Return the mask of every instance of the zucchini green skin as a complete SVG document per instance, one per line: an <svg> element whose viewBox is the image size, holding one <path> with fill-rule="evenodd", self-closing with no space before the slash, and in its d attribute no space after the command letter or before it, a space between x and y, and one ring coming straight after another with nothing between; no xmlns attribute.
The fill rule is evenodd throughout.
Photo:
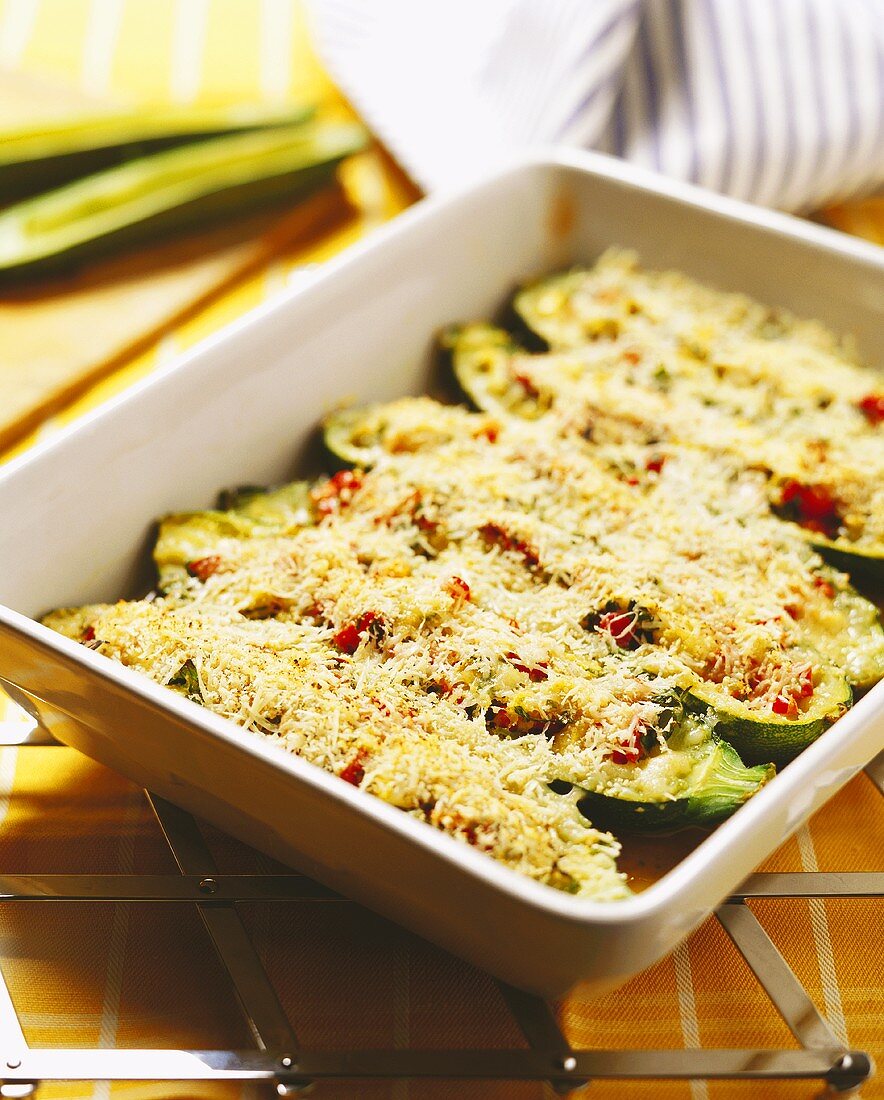
<svg viewBox="0 0 884 1100"><path fill-rule="evenodd" d="M760 764L750 768L744 765L735 749L725 741L714 736L698 750L694 750L700 772L694 785L685 796L651 801L619 794L615 796L599 791L582 790L578 805L582 813L596 825L614 830L651 833L656 832L670 832L684 827L711 825L729 816L774 776L774 764ZM641 768L645 762L625 766L625 768Z"/></svg>
<svg viewBox="0 0 884 1100"><path fill-rule="evenodd" d="M884 547L858 548L846 539L829 540L807 531L798 524L791 523L811 544L828 561L837 568L855 575L872 579L884 579Z"/></svg>
<svg viewBox="0 0 884 1100"><path fill-rule="evenodd" d="M75 179L121 164L129 160L212 137L304 123L314 114L313 108L281 109L263 106L226 106L149 107L84 116L5 134L0 149L0 202L7 203L41 191L56 188Z"/></svg>
<svg viewBox="0 0 884 1100"><path fill-rule="evenodd" d="M878 608L849 584L845 584L834 570L821 570L820 575L830 583L835 592L832 602L834 611L846 625L835 632L815 628L811 618L806 615L801 621L808 645L820 654L824 660L840 669L851 686L858 691L866 691L884 678L884 633Z"/></svg>
<svg viewBox="0 0 884 1100"><path fill-rule="evenodd" d="M336 465L371 467L384 452L382 441L383 425L382 417L384 405L338 410L327 417L323 424L323 444ZM376 437L378 442L371 442Z"/></svg>
<svg viewBox="0 0 884 1100"><path fill-rule="evenodd" d="M514 353L526 354L525 349L518 346L510 334L494 326L478 323L450 329L443 335L442 346L451 353L453 372L460 388L477 408L487 411L533 419L543 415L546 410L513 386L510 370L510 359ZM803 528L800 524L780 515L782 521L795 531L836 566L848 572L879 579L884 575L884 546L859 547L845 538L829 539ZM576 337L556 339L554 319L544 323L537 318L536 299L561 289L564 294L574 279L580 276L579 272L556 277L520 292L516 297L514 307L518 315L535 334L545 339L552 348L566 349L580 344ZM780 514L772 502L771 511Z"/></svg>
<svg viewBox="0 0 884 1100"><path fill-rule="evenodd" d="M514 386L510 370L510 361L513 354L521 350L507 331L491 325L476 323L447 329L440 342L443 349L450 354L453 372L459 387L477 409L489 412L531 419L539 417L545 410L540 409Z"/></svg>
<svg viewBox="0 0 884 1100"><path fill-rule="evenodd" d="M577 270L557 274L527 285L515 294L512 305L513 311L523 324L549 347L574 347L585 341L591 334L586 333L578 319L569 326L561 315L561 309L575 289L579 287L586 275L585 271Z"/></svg>
<svg viewBox="0 0 884 1100"><path fill-rule="evenodd" d="M840 671L827 666L823 669L821 682L816 689L813 705L797 719L789 719L770 712L763 714L730 697L715 685L706 683L697 685L688 690L685 702L688 709L698 713L711 713L716 718L715 731L717 736L734 747L742 759L750 764L770 761L779 766L789 762L817 738L851 706L852 691L849 683Z"/></svg>
<svg viewBox="0 0 884 1100"><path fill-rule="evenodd" d="M192 574L188 567L193 562L208 558L217 553L225 540L242 540L291 534L313 523L309 483L295 482L275 490L264 491L253 488L234 490L222 495L222 501L230 505L225 509L173 514L160 519L158 535L153 552L160 591L164 592L187 583Z"/></svg>
<svg viewBox="0 0 884 1100"><path fill-rule="evenodd" d="M309 124L223 137L189 144L114 167L7 208L0 215L0 281L11 282L62 271L82 262L183 229L191 230L218 222L232 214L239 215L299 199L330 181L340 161L365 146L366 132L356 124Z"/></svg>

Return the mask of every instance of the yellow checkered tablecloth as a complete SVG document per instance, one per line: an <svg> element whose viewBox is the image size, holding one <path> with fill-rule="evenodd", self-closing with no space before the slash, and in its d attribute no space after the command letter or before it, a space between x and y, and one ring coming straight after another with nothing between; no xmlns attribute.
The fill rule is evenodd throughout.
<svg viewBox="0 0 884 1100"><path fill-rule="evenodd" d="M30 1045L237 1047L250 1045L229 988L192 905L104 905L19 903L0 907L0 953ZM0 64L66 80L90 94L148 101L268 97L335 98L308 46L302 9L295 0L0 0ZM244 918L305 1046L325 1048L517 1044L517 1032L491 979L354 905L256 904L243 906ZM175 869L142 794L122 778L64 747L0 748L0 866L7 872L157 872ZM560 1006L562 1025L575 1045L629 1047L796 1046L719 924L710 920L672 956L600 1001L576 991ZM884 912L881 901L776 900L751 905L841 1041L884 1057ZM331 255L407 204L414 194L378 152L371 152L349 169L348 187L358 212L309 244L279 256L129 360L55 418L65 422L280 290L303 264ZM884 839L884 804L866 776L860 776L768 861L764 870L880 870ZM326 1097L532 1098L551 1095L544 1085L425 1082L321 1087ZM697 1083L596 1084L591 1096L707 1098L811 1096L813 1085ZM97 1085L48 1087L40 1096L262 1096L250 1086ZM271 861L218 834L209 833L222 872L271 870ZM884 214L871 203L832 214L840 227L880 235ZM27 721L9 705L0 719L6 736L27 730ZM678 840L646 842L648 860L669 858ZM874 1082L862 1091L867 1100L884 1096L884 1085Z"/></svg>

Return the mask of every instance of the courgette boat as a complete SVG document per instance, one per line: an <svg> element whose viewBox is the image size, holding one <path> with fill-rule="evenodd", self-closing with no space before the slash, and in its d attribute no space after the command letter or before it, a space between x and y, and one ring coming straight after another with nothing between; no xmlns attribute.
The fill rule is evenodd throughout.
<svg viewBox="0 0 884 1100"><path fill-rule="evenodd" d="M406 398L396 402L336 410L323 420L323 440L325 448L335 463L366 468L373 466L384 455L406 454L443 445L458 437L464 426L463 408L444 406L429 398ZM500 429L492 416L476 418L473 430L474 438L492 439Z"/></svg>
<svg viewBox="0 0 884 1100"><path fill-rule="evenodd" d="M742 759L750 763L770 761L779 766L785 764L816 739L851 706L852 691L844 675L832 666L823 666L816 669L812 696L804 699L785 694L778 696L773 706L761 709L731 696L716 683L701 682L690 688L685 699L688 708L714 716L716 734L735 748Z"/></svg>
<svg viewBox="0 0 884 1100"><path fill-rule="evenodd" d="M179 228L196 229L235 214L251 212L304 196L330 180L339 161L363 148L367 134L358 124L307 124L214 138L133 160L9 207L0 214L0 280L18 279L58 271L92 257L158 237Z"/></svg>
<svg viewBox="0 0 884 1100"><path fill-rule="evenodd" d="M153 554L160 592L166 592L187 584L191 578L204 581L212 572L226 545L240 540L291 534L313 522L309 482L294 482L273 490L250 487L222 493L219 509L168 515L159 521L159 531Z"/></svg>
<svg viewBox="0 0 884 1100"><path fill-rule="evenodd" d="M684 827L712 825L728 817L775 775L774 764L745 765L736 750L726 741L707 732L697 743L698 728L687 721L669 739L667 749L657 751L637 762L624 764L608 762L589 780L585 777L579 785L578 808L593 822L616 831L647 832L670 832Z"/></svg>
<svg viewBox="0 0 884 1100"><path fill-rule="evenodd" d="M58 187L72 180L144 155L215 136L304 123L313 113L312 108L277 107L262 105L189 106L149 106L62 118L4 133L0 146L0 202L6 203L40 191Z"/></svg>
<svg viewBox="0 0 884 1100"><path fill-rule="evenodd" d="M478 409L533 421L553 411L566 422L586 403L596 427L585 428L574 422L570 428L590 443L605 428L624 434L624 441L645 442L658 438L683 446L720 453L748 469L757 470L766 466L754 449L750 457L731 440L719 447L709 424L699 433L693 426L689 412L675 419L661 392L637 382L612 403L603 381L617 361L608 350L596 364L596 350L582 349L535 355L518 345L511 334L493 325L475 323L448 329L442 336L442 348L450 353L453 372L461 390ZM861 492L852 506L841 502L842 493L856 496L860 466L842 472L841 481L812 483L768 469L769 509L837 565L875 576L884 565L884 548L877 536L877 496ZM874 446L874 434L883 430L874 424L857 427L852 420L864 421L851 406L849 418L852 430L863 431L870 446ZM820 444L809 436L802 444L811 456ZM708 412L708 402L698 401L698 417ZM643 407L638 399L647 391L651 405ZM586 386L599 367L598 385ZM725 428L733 419L722 413ZM664 363L656 371L667 377ZM634 410L630 403L633 392L637 403Z"/></svg>

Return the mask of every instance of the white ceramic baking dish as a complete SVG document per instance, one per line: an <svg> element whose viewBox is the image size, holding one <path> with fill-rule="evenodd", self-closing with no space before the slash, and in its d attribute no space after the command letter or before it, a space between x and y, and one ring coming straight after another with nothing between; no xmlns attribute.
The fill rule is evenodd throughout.
<svg viewBox="0 0 884 1100"><path fill-rule="evenodd" d="M884 261L881 250L813 225L742 205L591 154L555 153L531 157L455 195L419 205L324 269L315 282L255 312L0 471L0 676L26 708L58 738L221 827L516 984L550 996L586 978L601 988L618 983L665 954L816 808L884 747L884 684L874 690L759 794L644 893L610 905L581 900L527 880L481 854L33 621L48 608L136 594L150 586L147 548L152 519L169 510L209 505L224 485L277 482L300 473L309 438L321 414L344 396L377 401L425 391L429 382L433 333L448 322L492 315L519 281L577 261L590 261L609 243L637 248L646 264L672 266L726 288L739 289L854 333L868 358L880 360L884 335Z"/></svg>

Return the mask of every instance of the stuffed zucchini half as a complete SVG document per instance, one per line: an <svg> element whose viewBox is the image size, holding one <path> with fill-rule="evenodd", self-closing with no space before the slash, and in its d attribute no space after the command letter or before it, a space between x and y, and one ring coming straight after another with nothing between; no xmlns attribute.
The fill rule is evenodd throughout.
<svg viewBox="0 0 884 1100"><path fill-rule="evenodd" d="M705 724L686 720L670 738L665 751L658 751L638 761L624 763L608 762L590 778L576 785L579 809L592 821L615 831L648 832L670 832L683 827L712 825L728 817L774 776L776 768L772 763L747 767L730 743L709 731Z"/></svg>
<svg viewBox="0 0 884 1100"><path fill-rule="evenodd" d="M192 579L203 581L214 571L230 544L241 540L290 534L312 522L313 513L308 482L295 482L274 490L247 487L222 493L217 510L171 514L161 519L153 555L158 577L158 589L163 592L185 585Z"/></svg>
<svg viewBox="0 0 884 1100"><path fill-rule="evenodd" d="M776 341L761 338L743 318L728 342L709 337L715 326L699 316L688 326L680 312L670 324L661 290L640 305L623 293L613 298L603 290L576 301L587 309L586 328L568 312L568 291L593 274L575 272L521 292L516 309L549 340L551 351L532 355L501 328L479 323L449 330L442 342L453 354L454 371L461 388L479 408L534 419L551 413L574 434L591 441L667 441L727 456L747 469L767 472L769 507L838 565L874 573L884 561L884 386L873 373L816 344L821 338L814 328L809 335L796 322ZM538 301L552 312L538 321Z"/></svg>
<svg viewBox="0 0 884 1100"><path fill-rule="evenodd" d="M852 702L852 688L865 689L884 677L884 636L875 606L850 587L846 578L804 551L802 542L785 533L786 543L791 543L793 572L784 577L789 601L764 613L789 624L789 641L783 650L781 664L752 660L745 670L721 682L703 676L695 667L685 695L693 711L714 716L718 738L730 743L749 763L787 762L838 718ZM405 399L401 402L332 414L325 422L325 445L338 459L369 468L383 457L434 450L457 438L476 441L494 439L506 431L506 419L441 406L426 399ZM684 614L670 614L658 599L653 612L612 604L589 618L596 630L613 622L618 644L628 652L641 644L651 651L657 645L675 656L690 647L690 631L678 625ZM764 569L758 578L762 604L770 604ZM641 619L662 619L652 631L642 628ZM733 521L741 528L752 519L740 515ZM761 522L769 527L777 522L762 514ZM668 603L680 611L678 599L670 595ZM641 553L641 538L634 548L633 558ZM747 625L751 629L754 615L749 607ZM496 357L490 353L485 361L493 365ZM666 576L658 583L667 588ZM709 586L717 583L710 573Z"/></svg>

